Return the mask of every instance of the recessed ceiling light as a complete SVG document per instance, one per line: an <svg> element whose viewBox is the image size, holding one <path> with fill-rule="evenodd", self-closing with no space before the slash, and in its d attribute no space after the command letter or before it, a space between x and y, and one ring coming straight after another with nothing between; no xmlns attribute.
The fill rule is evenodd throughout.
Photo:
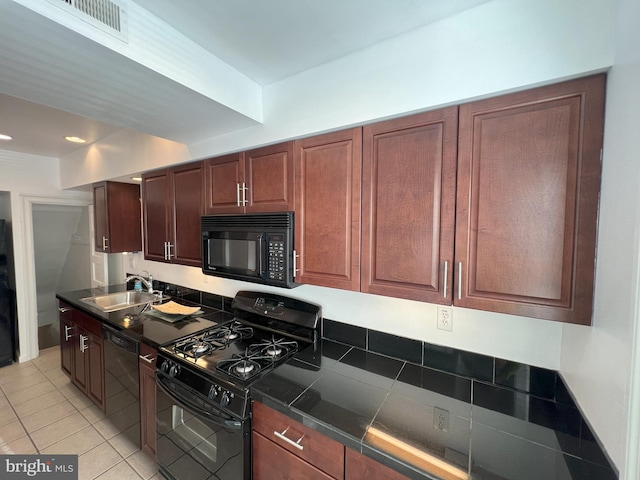
<svg viewBox="0 0 640 480"><path fill-rule="evenodd" d="M132 180L137 182L141 182L142 180L142 178L140 177L130 177L131 179Z"/></svg>
<svg viewBox="0 0 640 480"><path fill-rule="evenodd" d="M82 138L74 136L66 136L64 137L67 141L71 142L76 143L86 143L86 140Z"/></svg>
<svg viewBox="0 0 640 480"><path fill-rule="evenodd" d="M10 136L5 134L0 134L0 140L8 141L13 139L14 138Z"/></svg>

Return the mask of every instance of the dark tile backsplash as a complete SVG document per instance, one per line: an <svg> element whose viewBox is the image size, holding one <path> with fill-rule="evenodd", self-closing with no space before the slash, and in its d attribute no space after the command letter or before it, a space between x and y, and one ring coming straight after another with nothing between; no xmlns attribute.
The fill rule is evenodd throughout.
<svg viewBox="0 0 640 480"><path fill-rule="evenodd" d="M410 362L420 364L422 361L422 342L377 331L369 330L368 335L368 350L397 358L401 358Z"/></svg>
<svg viewBox="0 0 640 480"><path fill-rule="evenodd" d="M367 349L367 329L360 327L334 321L327 319L323 319L323 337L326 338L358 347L358 348Z"/></svg>
<svg viewBox="0 0 640 480"><path fill-rule="evenodd" d="M494 358L449 347L445 347L424 343L423 365L432 368L463 376L469 377L480 380L493 381Z"/></svg>

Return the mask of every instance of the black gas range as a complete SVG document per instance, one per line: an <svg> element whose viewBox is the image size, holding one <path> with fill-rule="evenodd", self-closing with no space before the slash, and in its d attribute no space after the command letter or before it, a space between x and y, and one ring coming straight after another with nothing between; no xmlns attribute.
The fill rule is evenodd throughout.
<svg viewBox="0 0 640 480"><path fill-rule="evenodd" d="M161 473L167 478L180 480L183 469L203 469L203 474L215 475L210 478L229 479L251 478L250 465L251 452L250 439L250 386L298 352L315 348L320 337L321 308L316 305L279 295L249 291L237 292L232 303L234 318L227 322L190 335L160 348L158 354L156 381L158 388L157 426L158 448L157 457Z"/></svg>

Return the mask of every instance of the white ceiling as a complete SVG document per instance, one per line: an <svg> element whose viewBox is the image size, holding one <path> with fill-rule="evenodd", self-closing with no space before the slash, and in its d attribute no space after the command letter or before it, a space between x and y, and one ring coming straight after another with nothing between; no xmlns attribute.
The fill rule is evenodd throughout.
<svg viewBox="0 0 640 480"><path fill-rule="evenodd" d="M227 106L211 95L206 95L150 69L67 28L21 5L44 0L0 0L0 133L11 134L15 141L0 143L0 149L54 157L64 155L78 147L63 140L64 135L81 136L92 142L125 127L187 144L255 124L256 120ZM269 84L488 1L484 0L186 0L136 0L137 4L187 37L259 85Z"/></svg>

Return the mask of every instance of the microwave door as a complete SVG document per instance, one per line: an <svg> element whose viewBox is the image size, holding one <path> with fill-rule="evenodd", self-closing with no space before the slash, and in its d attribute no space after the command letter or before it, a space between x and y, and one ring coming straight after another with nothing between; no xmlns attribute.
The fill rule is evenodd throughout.
<svg viewBox="0 0 640 480"><path fill-rule="evenodd" d="M238 275L248 277L262 277L263 247L260 234L237 232L211 232L207 241L207 269L221 274Z"/></svg>

